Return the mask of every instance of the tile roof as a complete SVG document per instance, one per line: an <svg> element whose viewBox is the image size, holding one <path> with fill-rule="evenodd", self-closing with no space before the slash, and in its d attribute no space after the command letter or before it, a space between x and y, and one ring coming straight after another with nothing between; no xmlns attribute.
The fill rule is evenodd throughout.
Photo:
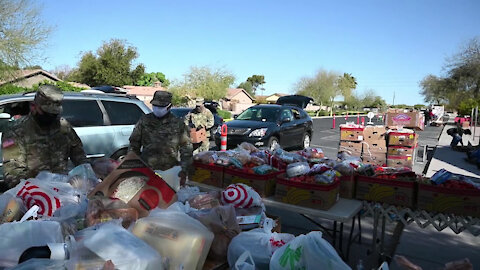
<svg viewBox="0 0 480 270"><path fill-rule="evenodd" d="M4 81L0 81L0 85L14 82L19 81L22 79L34 76L38 74L42 74L45 76L50 78L55 81L61 81L60 79L53 74L41 69L35 69L31 70L19 70L13 71L9 78Z"/></svg>
<svg viewBox="0 0 480 270"><path fill-rule="evenodd" d="M127 90L127 93L131 95L146 96L153 96L156 91L161 90L165 91L166 89L162 87L158 87L142 86L123 86L123 88Z"/></svg>
<svg viewBox="0 0 480 270"><path fill-rule="evenodd" d="M227 93L226 97L227 99L231 99L232 98L238 94L243 91L252 101L255 100L247 91L242 88L229 88L228 90L227 88Z"/></svg>

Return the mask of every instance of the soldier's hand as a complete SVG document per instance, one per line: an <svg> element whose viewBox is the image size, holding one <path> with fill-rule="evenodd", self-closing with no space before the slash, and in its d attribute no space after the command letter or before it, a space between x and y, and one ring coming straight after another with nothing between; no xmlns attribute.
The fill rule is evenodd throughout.
<svg viewBox="0 0 480 270"><path fill-rule="evenodd" d="M187 176L185 172L181 171L180 171L178 175L180 178L180 184L181 186L185 185L186 181L186 176Z"/></svg>

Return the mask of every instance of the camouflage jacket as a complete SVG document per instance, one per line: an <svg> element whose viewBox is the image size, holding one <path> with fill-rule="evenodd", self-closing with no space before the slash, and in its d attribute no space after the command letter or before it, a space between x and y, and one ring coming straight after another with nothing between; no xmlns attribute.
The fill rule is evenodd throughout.
<svg viewBox="0 0 480 270"><path fill-rule="evenodd" d="M2 135L3 170L5 182L11 187L17 184L20 180L35 177L39 172L44 170L56 173L64 174L68 172L68 159L70 158L75 166L87 162L85 154L81 140L68 122L62 118L47 129L40 127L34 119L32 115L28 115L15 121Z"/></svg>
<svg viewBox="0 0 480 270"><path fill-rule="evenodd" d="M208 130L212 128L214 124L214 117L210 110L209 110L205 108L202 112L201 112L196 109L186 115L184 121L187 126L191 128L202 128L202 127ZM210 132L206 132L207 138L210 137Z"/></svg>
<svg viewBox="0 0 480 270"><path fill-rule="evenodd" d="M185 125L182 120L169 113L162 118L158 118L152 113L143 116L136 125L130 137L130 150L135 152L138 155L151 167L155 170L166 170L178 165L181 165L183 172L187 173L191 170L193 151L192 145ZM178 159L180 153L180 162Z"/></svg>

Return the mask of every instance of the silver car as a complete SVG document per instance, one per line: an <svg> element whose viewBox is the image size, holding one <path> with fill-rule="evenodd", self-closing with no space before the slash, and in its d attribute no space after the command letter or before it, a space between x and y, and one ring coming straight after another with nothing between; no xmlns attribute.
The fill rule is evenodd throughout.
<svg viewBox="0 0 480 270"><path fill-rule="evenodd" d="M152 112L145 104L134 96L91 93L64 92L63 108L62 117L69 121L82 141L84 150L88 159L106 157L117 159L126 154L129 144L129 138L137 121L145 114ZM33 100L35 93L27 93L23 94L7 95L0 96L0 132L2 132L12 119L29 113L29 105ZM3 178L3 171L0 171L0 179Z"/></svg>

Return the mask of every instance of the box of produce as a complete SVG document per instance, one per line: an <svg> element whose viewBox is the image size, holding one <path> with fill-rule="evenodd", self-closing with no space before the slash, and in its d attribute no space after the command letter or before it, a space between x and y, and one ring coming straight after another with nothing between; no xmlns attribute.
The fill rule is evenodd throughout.
<svg viewBox="0 0 480 270"><path fill-rule="evenodd" d="M204 164L200 162L194 162L193 165L195 169L194 173L191 178L192 181L209 185L217 187L223 187L224 167L219 165L213 164Z"/></svg>
<svg viewBox="0 0 480 270"><path fill-rule="evenodd" d="M397 126L408 128L413 128L419 130L424 130L424 119L419 111L406 111L402 109L388 109L386 116L386 125L389 127L399 127Z"/></svg>
<svg viewBox="0 0 480 270"><path fill-rule="evenodd" d="M339 177L340 184L340 188L339 195L341 198L352 199L354 198L355 190L355 176L353 175L345 175L347 176L343 176Z"/></svg>
<svg viewBox="0 0 480 270"><path fill-rule="evenodd" d="M388 133L388 146L399 146L412 147L416 147L417 137L415 133L399 132L393 131L395 132L392 132Z"/></svg>
<svg viewBox="0 0 480 270"><path fill-rule="evenodd" d="M385 126L381 126L377 125L378 126L366 126L364 130L364 140L367 142L386 141L385 134L386 136L386 130Z"/></svg>
<svg viewBox="0 0 480 270"><path fill-rule="evenodd" d="M340 125L340 140L343 141L363 141L363 132L364 128L363 126L355 125Z"/></svg>
<svg viewBox="0 0 480 270"><path fill-rule="evenodd" d="M433 212L450 213L462 216L480 217L480 184L474 182L467 177L449 172L444 170L440 170L430 179L426 179L418 184L418 208Z"/></svg>
<svg viewBox="0 0 480 270"><path fill-rule="evenodd" d="M267 197L273 195L275 191L276 176L286 171L279 171L271 166L267 165L256 166L252 164L246 164L243 169L232 167L226 167L224 172L223 185L225 188L231 184L242 183L252 187L253 189L263 197Z"/></svg>
<svg viewBox="0 0 480 270"><path fill-rule="evenodd" d="M414 207L416 199L416 181L415 183L416 175L412 172L405 173L384 174L371 177L360 175L357 176L355 198L361 200L373 201L378 202L408 207Z"/></svg>
<svg viewBox="0 0 480 270"><path fill-rule="evenodd" d="M387 165L388 167L401 168L405 167L412 168L413 166L414 161L412 156L387 156Z"/></svg>
<svg viewBox="0 0 480 270"><path fill-rule="evenodd" d="M283 174L278 177L275 192L275 198L280 201L285 203L313 208L323 210L327 210L333 206L339 198L340 182L336 177L331 184L316 183L315 176L301 176L290 178L288 178Z"/></svg>
<svg viewBox="0 0 480 270"><path fill-rule="evenodd" d="M414 150L414 148L399 146L389 146L388 148L387 155L390 156L413 156Z"/></svg>
<svg viewBox="0 0 480 270"><path fill-rule="evenodd" d="M362 152L362 146L363 146L362 142L350 141L341 141L340 144L339 148L339 152L345 152L352 156L356 156L360 157Z"/></svg>
<svg viewBox="0 0 480 270"><path fill-rule="evenodd" d="M375 152L367 153L364 152L362 155L362 160L364 164L368 164L378 166L383 166L387 164L387 162L386 153L379 153Z"/></svg>

